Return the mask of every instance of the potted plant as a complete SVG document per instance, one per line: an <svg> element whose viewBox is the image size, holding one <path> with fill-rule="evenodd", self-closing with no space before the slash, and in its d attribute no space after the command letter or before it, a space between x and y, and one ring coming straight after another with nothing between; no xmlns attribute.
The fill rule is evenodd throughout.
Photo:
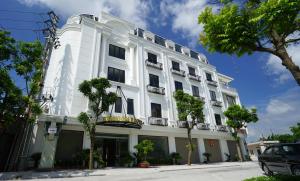
<svg viewBox="0 0 300 181"><path fill-rule="evenodd" d="M202 154L204 155L202 156L205 156L206 160L205 159L204 163L208 163L210 160L210 158L211 154L206 152Z"/></svg>
<svg viewBox="0 0 300 181"><path fill-rule="evenodd" d="M173 152L172 154L171 152L171 157L173 162L173 166L174 165L178 164L178 160L182 159L181 158L180 154L175 152Z"/></svg>
<svg viewBox="0 0 300 181"><path fill-rule="evenodd" d="M140 160L140 162L138 164L139 167L142 168L148 168L150 164L149 163L147 160L147 155L154 150L154 143L150 140L149 140L146 139L142 141L134 147L137 151L138 157Z"/></svg>
<svg viewBox="0 0 300 181"><path fill-rule="evenodd" d="M133 167L134 162L134 158L128 153L126 154L121 156L121 158L120 162L122 166L127 167Z"/></svg>
<svg viewBox="0 0 300 181"><path fill-rule="evenodd" d="M224 153L226 157L226 162L230 162L231 160L231 155L227 153Z"/></svg>

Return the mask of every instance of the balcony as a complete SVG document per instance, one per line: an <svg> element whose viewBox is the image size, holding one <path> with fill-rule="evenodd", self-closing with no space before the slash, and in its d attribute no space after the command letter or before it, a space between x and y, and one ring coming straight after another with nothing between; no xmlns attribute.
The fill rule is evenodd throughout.
<svg viewBox="0 0 300 181"><path fill-rule="evenodd" d="M164 126L168 126L168 119L166 118L149 117L148 120L148 124L151 125Z"/></svg>
<svg viewBox="0 0 300 181"><path fill-rule="evenodd" d="M216 125L216 130L222 132L228 132L229 130L229 128L227 126L223 125Z"/></svg>
<svg viewBox="0 0 300 181"><path fill-rule="evenodd" d="M212 86L217 87L218 86L216 81L212 80L206 80L207 84Z"/></svg>
<svg viewBox="0 0 300 181"><path fill-rule="evenodd" d="M157 94L165 95L165 88L161 87L156 87L149 85L147 85L147 88L148 92L154 93Z"/></svg>
<svg viewBox="0 0 300 181"><path fill-rule="evenodd" d="M222 90L223 90L236 93L237 91L235 88L231 87L230 86L225 84L221 84L221 86Z"/></svg>
<svg viewBox="0 0 300 181"><path fill-rule="evenodd" d="M188 74L188 78L192 80L199 81L197 82L201 82L201 76L200 76L193 74Z"/></svg>
<svg viewBox="0 0 300 181"><path fill-rule="evenodd" d="M210 130L209 124L207 123L198 123L197 126L198 129L201 130Z"/></svg>
<svg viewBox="0 0 300 181"><path fill-rule="evenodd" d="M177 126L180 128L187 128L187 124L188 125L187 121L177 121Z"/></svg>
<svg viewBox="0 0 300 181"><path fill-rule="evenodd" d="M199 99L204 102L205 102L205 98L201 96L197 95L193 95L194 97Z"/></svg>
<svg viewBox="0 0 300 181"><path fill-rule="evenodd" d="M162 65L163 64L158 62L156 63L150 62L147 58L145 62L147 66L155 68L161 70L163 69Z"/></svg>
<svg viewBox="0 0 300 181"><path fill-rule="evenodd" d="M211 104L214 106L218 107L222 107L222 102L217 100L211 100Z"/></svg>
<svg viewBox="0 0 300 181"><path fill-rule="evenodd" d="M171 72L174 74L184 77L185 77L185 71L181 70L176 70L172 68L171 67Z"/></svg>

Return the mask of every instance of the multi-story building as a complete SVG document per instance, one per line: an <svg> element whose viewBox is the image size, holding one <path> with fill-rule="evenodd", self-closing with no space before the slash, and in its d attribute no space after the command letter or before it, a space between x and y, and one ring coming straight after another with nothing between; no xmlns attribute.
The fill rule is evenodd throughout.
<svg viewBox="0 0 300 181"><path fill-rule="evenodd" d="M100 18L90 15L80 15L70 17L62 28L58 32L58 36L61 46L57 49L53 49L46 75L43 93L45 100L43 104L44 113L38 120L31 153L42 152L40 168L54 167L54 161L71 160L76 153L83 149L88 149L90 145L89 137L77 119L78 113L89 110L89 102L78 89L78 85L85 80L100 77L108 78L112 86L108 91L117 92L120 98L110 108L104 116L119 117L119 121L103 118L96 128L97 135L96 143L97 151L100 151L108 165L117 165L123 154L137 151L133 148L140 140L149 139L155 143L155 150L152 154L153 157L165 157L174 152L181 153L183 164L186 160L187 154L187 132L184 128L184 123L178 120L175 100L173 96L175 91L179 89L205 101L204 108L205 121L197 125L192 132L193 141L196 146L192 156L193 163L199 163L204 161L203 152L211 153L211 161L226 161L226 154L237 155L235 142L229 131L223 112L231 104L240 104L238 93L234 88L228 86L233 79L217 72L216 67L212 66L204 55L191 50L172 41L163 38L148 31L137 28L132 24L124 20L102 13ZM245 133L240 135L243 155L247 155L247 150L245 146ZM131 121L122 120L125 116L132 117Z"/></svg>

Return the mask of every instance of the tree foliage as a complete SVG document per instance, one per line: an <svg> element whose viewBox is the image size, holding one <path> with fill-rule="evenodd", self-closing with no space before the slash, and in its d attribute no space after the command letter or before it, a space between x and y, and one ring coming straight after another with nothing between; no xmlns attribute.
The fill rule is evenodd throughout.
<svg viewBox="0 0 300 181"><path fill-rule="evenodd" d="M88 98L89 102L89 110L92 111L88 113L86 112L81 112L78 117L79 122L82 123L84 128L88 133L90 137L91 144L90 153L89 169L93 169L93 158L94 144L95 138L96 124L100 121L100 117L104 111L108 110L109 106L115 102L117 98L117 96L115 93L109 92L108 93L106 89L110 88L111 86L108 80L104 78L95 78L88 81L86 80L82 82L79 86L79 90L84 96Z"/></svg>
<svg viewBox="0 0 300 181"><path fill-rule="evenodd" d="M43 49L41 43L37 41L35 42L27 42L17 41L12 37L11 37L9 32L4 31L0 31L0 72L1 76L0 85L0 120L5 126L17 120L33 122L36 118L37 115L41 114L42 111L38 102L37 96L40 90L40 84L42 77L42 69L43 63L41 57ZM11 72L16 72L21 83L24 79L25 88L24 92L20 87L16 85L11 76Z"/></svg>
<svg viewBox="0 0 300 181"><path fill-rule="evenodd" d="M292 134L272 134L265 139L269 140L277 140L281 142L282 143L292 143L300 140L300 122L299 122L294 126L290 127L290 130Z"/></svg>
<svg viewBox="0 0 300 181"><path fill-rule="evenodd" d="M299 85L300 85L300 71L299 66L295 65L291 58L288 54L286 48L290 45L300 41L300 36L299 32L300 26L300 18L299 14L300 8L300 0L249 0L244 3L234 3L228 0L222 1L226 2L219 12L214 12L212 8L208 7L199 15L198 19L199 23L204 25L204 29L199 38L200 42L212 52L218 52L231 54L235 54L239 56L246 54L250 54L256 51L270 53L281 59L282 63L292 74Z"/></svg>
<svg viewBox="0 0 300 181"><path fill-rule="evenodd" d="M238 134L240 129L244 127L249 123L256 123L258 120L256 109L253 109L249 110L242 106L237 105L233 105L229 107L228 107L224 114L227 118L228 119L226 122L227 125L234 129L234 132L231 132L233 137L236 139L236 143L240 160L244 160L242 155L241 152L241 146L239 143L239 138Z"/></svg>
<svg viewBox="0 0 300 181"><path fill-rule="evenodd" d="M143 160L141 161L147 161L147 155L154 150L154 143L150 140L145 139L145 140L142 141L133 147L138 151L138 156L142 158Z"/></svg>
<svg viewBox="0 0 300 181"><path fill-rule="evenodd" d="M198 98L195 97L183 92L182 90L177 90L174 96L176 103L178 113L178 117L180 121L185 121L185 125L187 130L188 139L188 143L186 146L188 150L188 165L191 165L191 156L192 152L194 149L194 145L192 144L191 131L197 123L202 122L204 121L203 106L203 101ZM189 122L188 117L192 118Z"/></svg>

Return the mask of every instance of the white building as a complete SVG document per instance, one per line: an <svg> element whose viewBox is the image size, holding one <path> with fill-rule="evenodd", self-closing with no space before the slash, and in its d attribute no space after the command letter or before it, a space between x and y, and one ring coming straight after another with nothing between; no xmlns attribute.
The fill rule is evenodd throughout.
<svg viewBox="0 0 300 181"><path fill-rule="evenodd" d="M45 113L40 117L36 127L36 132L31 153L42 152L41 168L54 167L54 161L71 160L76 152L89 147L89 138L76 118L80 112L88 111L88 100L78 90L78 86L82 81L100 77L106 77L111 80L112 86L110 90L114 92L120 87L128 101L120 95L120 99L116 103L108 112L115 116L133 115L144 123L139 130L135 124L104 125L100 123L97 127L97 147L109 165L116 165L121 156L127 152L135 152L134 146L141 140L146 138L154 141L156 149L152 154L153 157L166 156L173 152L180 152L184 164L187 154L186 145L187 136L186 129L182 128L182 123L178 121L175 101L172 95L177 88L205 100L204 106L205 122L200 124L191 132L196 149L193 155L193 163L199 163L203 161L203 153L208 152L212 154L211 161L226 161L225 153L236 156L236 148L226 123L226 119L222 113L231 104L240 104L238 93L234 88L228 86L233 79L217 72L216 67L210 65L204 55L193 51L172 41L160 37L148 31L137 28L132 24L124 20L102 13L99 18L91 15L80 15L70 17L65 25L57 32L61 46L57 49L53 49L46 76L43 94L46 98L52 96L53 100L44 103ZM244 139L241 140L243 156L248 155ZM247 134L242 134L242 138Z"/></svg>
<svg viewBox="0 0 300 181"><path fill-rule="evenodd" d="M262 153L263 153L265 149L269 146L274 144L278 144L280 142L278 141L262 141L264 140L256 142L255 142L247 144L247 145L249 152L251 160L258 160L258 156Z"/></svg>

